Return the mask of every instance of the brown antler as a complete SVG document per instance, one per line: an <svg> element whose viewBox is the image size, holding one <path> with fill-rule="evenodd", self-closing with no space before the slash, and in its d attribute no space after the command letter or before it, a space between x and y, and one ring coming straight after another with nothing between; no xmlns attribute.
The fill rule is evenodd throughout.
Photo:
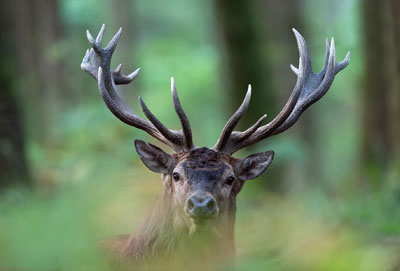
<svg viewBox="0 0 400 271"><path fill-rule="evenodd" d="M300 56L298 69L291 64L291 68L297 76L297 82L287 102L282 110L272 121L265 125L261 126L262 121L266 118L266 115L262 116L254 125L244 132L232 132L235 126L246 110L248 106L251 94L250 87L242 104L239 108L228 121L223 130L219 139L213 149L230 154L232 154L240 149L254 144L270 136L278 134L286 130L292 126L306 109L325 95L333 81L336 74L346 67L349 63L350 57L350 52L348 52L345 58L342 62L336 63L335 49L333 37L330 44L326 39L326 53L325 64L322 70L317 74L312 73L311 61L306 43L303 37L294 29L293 29L297 42Z"/></svg>
<svg viewBox="0 0 400 271"><path fill-rule="evenodd" d="M140 70L140 68L126 76L121 74L121 63L116 70L110 70L110 64L112 56L121 34L121 27L105 48L101 48L101 43L105 28L104 23L95 41L89 31L87 31L87 37L92 47L87 50L81 65L82 70L88 72L98 83L99 90L106 105L115 116L125 123L129 125L145 131L152 136L162 142L168 145L177 152L193 150L194 146L192 140L192 135L189 122L180 103L173 79L171 77L171 89L174 106L182 125L182 131L171 130L165 127L148 109L141 98L138 97L144 113L150 121L141 118L122 100L117 90L116 85L123 84L129 84L132 80L136 78Z"/></svg>

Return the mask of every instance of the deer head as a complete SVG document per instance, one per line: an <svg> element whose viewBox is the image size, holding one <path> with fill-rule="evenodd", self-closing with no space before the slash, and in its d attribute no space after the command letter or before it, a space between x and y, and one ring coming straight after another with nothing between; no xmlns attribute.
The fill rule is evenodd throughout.
<svg viewBox="0 0 400 271"><path fill-rule="evenodd" d="M88 49L80 67L97 80L100 93L106 105L113 114L126 124L145 131L150 135L173 149L175 153L169 154L155 146L140 140L135 140L135 147L140 158L147 167L154 172L161 173L165 191L170 196L176 215L177 224L185 225L193 230L203 224L224 224L233 227L236 207L236 196L241 190L246 180L250 180L256 178L264 172L272 162L274 155L274 151L269 151L253 154L243 159L239 159L232 156L236 151L256 143L271 136L279 134L291 127L308 107L320 99L328 90L336 74L348 65L350 57L350 52L342 62L336 62L334 40L326 41L326 55L325 64L321 72L316 74L312 72L311 62L305 40L294 28L293 31L296 38L300 56L298 69L291 64L291 68L297 76L297 82L287 102L280 113L267 124L261 125L267 115L262 116L254 125L244 131L233 131L236 125L245 112L249 105L251 94L250 84L242 104L227 122L216 144L211 148L199 148L194 145L189 121L180 103L173 78L171 78L171 88L173 104L181 123L182 129L178 131L167 128L154 116L139 96L139 101L144 114L149 120L143 119L131 110L118 94L116 85L129 83L139 74L139 68L127 76L121 75L121 64L114 70L110 69L111 58L121 34L121 28L105 48L101 48L101 42L104 31L104 24L95 40L87 30L87 36L92 48Z"/></svg>

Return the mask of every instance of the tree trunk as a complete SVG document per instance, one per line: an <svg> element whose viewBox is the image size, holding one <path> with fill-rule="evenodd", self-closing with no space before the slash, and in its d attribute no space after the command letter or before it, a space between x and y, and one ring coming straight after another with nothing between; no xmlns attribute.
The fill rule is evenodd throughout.
<svg viewBox="0 0 400 271"><path fill-rule="evenodd" d="M136 39L138 30L137 25L140 20L136 14L134 14L134 7L135 1L129 0L112 0L113 22L114 26L108 29L114 29L115 31L121 27L122 27L123 31L124 42L120 42L118 45L118 53L113 56L115 63L124 63L127 65L133 62L133 65L137 64L135 53ZM130 90L132 86L126 85L120 85L119 88L124 95L126 100L135 100L137 95L136 93ZM135 86L139 88L139 82L135 82ZM125 66L126 68L129 66Z"/></svg>
<svg viewBox="0 0 400 271"><path fill-rule="evenodd" d="M246 128L254 122L267 111L271 113L275 112L275 96L272 90L271 73L266 61L265 54L269 52L263 49L262 41L258 22L259 14L256 13L260 10L255 2L243 0L234 1L224 0L215 0L215 15L218 23L221 42L222 52L225 57L226 81L227 96L229 103L232 107L230 111L234 112L242 102L246 92L248 84L251 84L253 89L251 105L240 124L240 128Z"/></svg>
<svg viewBox="0 0 400 271"><path fill-rule="evenodd" d="M64 91L63 67L59 51L58 53L57 43L61 36L61 28L58 10L58 1L54 0L17 0L9 2L9 6L15 7L6 9L12 14L9 19L10 27L12 27L15 41L14 46L16 53L16 61L19 72L20 70L21 85L27 110L34 113L26 115L27 123L32 127L27 127L30 135L40 141L45 142L49 136L51 117L61 110L63 103L70 100L71 94Z"/></svg>
<svg viewBox="0 0 400 271"><path fill-rule="evenodd" d="M0 1L1 14L0 19L0 35L1 39L0 48L0 58L2 62L0 68L0 192L6 188L21 185L28 187L32 184L27 165L25 153L25 144L22 120L17 90L21 73L18 70L16 64L16 47L15 40L13 36L13 29L9 22L12 20L9 10L10 6L10 1Z"/></svg>
<svg viewBox="0 0 400 271"><path fill-rule="evenodd" d="M392 164L394 159L399 156L400 125L399 86L400 65L399 56L399 27L400 27L398 15L400 12L400 6L397 0L364 0L363 5L364 39L365 67L366 67L365 74L363 95L363 141L361 157L363 167L362 171L363 177L373 183L379 183L382 178L382 173Z"/></svg>

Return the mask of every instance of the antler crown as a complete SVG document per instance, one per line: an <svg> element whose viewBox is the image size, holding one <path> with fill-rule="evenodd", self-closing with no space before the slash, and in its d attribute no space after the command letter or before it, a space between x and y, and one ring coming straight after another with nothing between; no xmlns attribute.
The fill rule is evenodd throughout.
<svg viewBox="0 0 400 271"><path fill-rule="evenodd" d="M251 85L248 86L248 90L241 105L228 121L223 129L219 138L212 149L218 152L223 152L230 155L243 148L254 144L273 135L279 134L291 127L306 109L325 95L332 83L336 74L343 70L350 62L350 52L348 52L344 60L340 62L336 62L334 39L329 42L326 38L326 48L325 65L319 73L313 73L308 49L305 40L297 30L293 28L299 51L299 67L290 66L292 70L297 76L297 82L287 102L279 114L267 124L261 125L267 115L261 116L250 128L241 132L233 130L248 108L251 96ZM139 100L142 110L148 120L142 119L123 101L115 85L128 84L138 76L140 68L128 75L121 75L121 64L114 70L110 70L110 62L121 34L122 28L117 32L105 48L100 47L105 28L103 24L95 40L87 30L87 37L92 47L87 50L80 67L92 76L98 83L100 93L106 105L115 116L125 123L145 131L150 135L170 147L176 152L191 151L197 147L193 144L192 133L189 121L181 105L173 78L171 78L171 91L174 108L179 118L182 127L179 131L168 129L153 115L140 96Z"/></svg>

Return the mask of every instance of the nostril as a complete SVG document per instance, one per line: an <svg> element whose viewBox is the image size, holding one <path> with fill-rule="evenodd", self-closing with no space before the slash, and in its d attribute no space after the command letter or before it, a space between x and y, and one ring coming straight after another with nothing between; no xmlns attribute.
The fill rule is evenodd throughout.
<svg viewBox="0 0 400 271"><path fill-rule="evenodd" d="M214 200L210 199L207 203L207 205L206 205L208 210L211 211L213 211L215 208L215 204Z"/></svg>

